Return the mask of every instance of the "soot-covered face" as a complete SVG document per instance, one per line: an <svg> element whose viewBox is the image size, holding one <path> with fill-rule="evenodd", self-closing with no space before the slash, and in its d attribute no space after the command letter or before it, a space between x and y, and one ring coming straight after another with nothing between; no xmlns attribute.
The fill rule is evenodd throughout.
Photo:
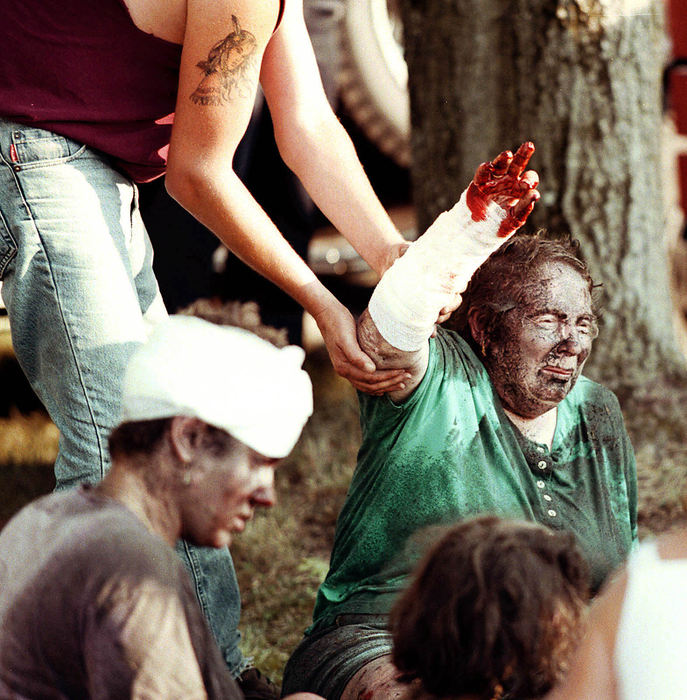
<svg viewBox="0 0 687 700"><path fill-rule="evenodd" d="M275 503L274 472L280 460L263 456L237 440L228 453L220 454L207 450L196 456L191 483L183 489L182 512L183 538L202 546L220 547L230 545L235 533L243 531L248 521L252 518L257 507L270 507Z"/></svg>
<svg viewBox="0 0 687 700"><path fill-rule="evenodd" d="M527 285L522 303L505 314L499 341L493 342L487 346L485 361L490 377L505 408L522 417L534 418L553 408L571 391L581 372L597 333L597 324L592 308L592 300L587 281L574 269L565 263L549 262L540 266L534 277Z"/></svg>

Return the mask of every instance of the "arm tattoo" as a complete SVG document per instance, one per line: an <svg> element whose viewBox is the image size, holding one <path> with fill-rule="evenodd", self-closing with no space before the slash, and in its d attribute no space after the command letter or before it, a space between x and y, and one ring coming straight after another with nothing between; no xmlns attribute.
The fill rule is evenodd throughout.
<svg viewBox="0 0 687 700"><path fill-rule="evenodd" d="M204 77L189 98L195 103L201 105L221 105L228 102L235 97L249 97L252 92L252 84L250 72L256 61L255 53L257 45L254 35L240 28L236 15L232 15L233 31L211 48L207 60L202 60L195 65L203 71Z"/></svg>

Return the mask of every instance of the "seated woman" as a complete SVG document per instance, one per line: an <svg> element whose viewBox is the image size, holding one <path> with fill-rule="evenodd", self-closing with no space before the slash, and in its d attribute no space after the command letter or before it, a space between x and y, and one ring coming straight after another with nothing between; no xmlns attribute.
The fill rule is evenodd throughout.
<svg viewBox="0 0 687 700"><path fill-rule="evenodd" d="M616 397L607 389L580 375L597 333L590 274L569 240L548 240L540 235L512 235L525 221L538 198L536 172L524 170L535 147L526 142L515 155L506 152L479 167L469 188L384 275L359 321L359 342L380 368L408 368L406 386L383 396L359 395L363 440L351 485L338 521L328 574L317 595L313 623L285 670L285 688L315 691L329 699L393 697L394 669L390 661L391 641L387 629L389 611L417 561L405 545L410 535L425 527L483 513L540 522L552 529L575 533L590 565L594 589L625 559L636 538L636 476L634 456ZM453 303L459 294L463 302L454 315L458 332L441 329L431 338L439 311Z"/></svg>
<svg viewBox="0 0 687 700"><path fill-rule="evenodd" d="M554 532L540 525L523 521L502 520L493 516L478 516L452 527L429 552L419 567L412 583L392 609L390 623L393 636L393 661L410 687L402 700L441 700L445 698L540 698L563 676L581 634L589 587L588 567L571 534Z"/></svg>
<svg viewBox="0 0 687 700"><path fill-rule="evenodd" d="M644 543L630 558L627 565L602 593L591 610L587 633L574 659L570 673L564 683L547 696L547 700L583 700L587 698L598 700L651 700L657 698L685 698L684 662L687 651L687 527Z"/></svg>

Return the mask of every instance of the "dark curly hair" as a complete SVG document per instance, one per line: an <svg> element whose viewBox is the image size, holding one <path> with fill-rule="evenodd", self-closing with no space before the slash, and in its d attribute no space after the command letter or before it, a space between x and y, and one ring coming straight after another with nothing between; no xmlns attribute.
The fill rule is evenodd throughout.
<svg viewBox="0 0 687 700"><path fill-rule="evenodd" d="M468 315L474 308L480 312L486 340L492 342L501 340L500 333L503 326L502 315L522 303L527 285L539 267L550 262L559 262L568 265L580 274L587 284L593 301L593 313L599 315L598 303L593 292L599 285L594 284L586 263L581 259L579 252L579 242L568 235L557 235L541 230L535 233L519 232L504 245L492 254L475 272L462 296L462 302L445 326L458 332L474 346L476 339L472 338L468 322Z"/></svg>
<svg viewBox="0 0 687 700"><path fill-rule="evenodd" d="M544 695L562 675L581 632L581 623L589 596L589 570L572 534L555 532L535 523L480 516L456 524L431 548L418 567L413 581L391 610L390 623L393 639L393 661L408 683L421 684L422 691L441 698L473 694L486 700L497 698L534 698Z"/></svg>
<svg viewBox="0 0 687 700"><path fill-rule="evenodd" d="M179 314L197 317L218 325L231 326L250 331L260 338L269 342L279 348L285 347L289 343L286 329L278 329L262 323L259 306L255 301L246 302L230 301L223 302L217 299L200 298L178 312Z"/></svg>

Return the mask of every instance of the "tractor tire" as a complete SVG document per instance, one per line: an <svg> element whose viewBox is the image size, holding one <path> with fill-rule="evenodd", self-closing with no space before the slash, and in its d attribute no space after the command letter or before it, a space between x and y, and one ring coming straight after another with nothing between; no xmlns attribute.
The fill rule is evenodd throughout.
<svg viewBox="0 0 687 700"><path fill-rule="evenodd" d="M410 126L407 67L403 55L400 15L395 11L393 0L346 0L341 21L341 73L339 79L339 93L346 112L375 146L402 167L408 167L410 160Z"/></svg>

